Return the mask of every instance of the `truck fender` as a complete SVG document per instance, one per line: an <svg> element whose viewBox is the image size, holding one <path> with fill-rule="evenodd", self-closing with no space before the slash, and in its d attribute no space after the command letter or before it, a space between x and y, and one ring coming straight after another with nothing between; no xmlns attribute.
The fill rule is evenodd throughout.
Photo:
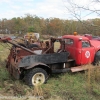
<svg viewBox="0 0 100 100"><path fill-rule="evenodd" d="M39 62L35 63L34 63L27 67L24 68L27 69L34 68L36 66L44 66L50 68L49 66L43 63Z"/></svg>
<svg viewBox="0 0 100 100"><path fill-rule="evenodd" d="M33 68L41 68L45 70L48 74L52 74L50 73L52 72L50 67L47 65L43 63L40 62L34 63L27 67L24 68L27 69L27 70Z"/></svg>

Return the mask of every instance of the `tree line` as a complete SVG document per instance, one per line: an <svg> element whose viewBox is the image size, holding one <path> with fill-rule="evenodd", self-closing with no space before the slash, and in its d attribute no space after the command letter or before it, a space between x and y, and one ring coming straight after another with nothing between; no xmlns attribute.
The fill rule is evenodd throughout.
<svg viewBox="0 0 100 100"><path fill-rule="evenodd" d="M3 18L5 19L0 20L0 33L3 34L26 34L28 32L36 32L41 34L39 35L49 35L60 36L66 34L73 34L74 31L78 32L78 34L87 34L100 35L100 20L99 18L84 20L71 20L65 19L53 18L49 18L45 19L37 16L35 15L26 14L25 17L20 17L9 19Z"/></svg>

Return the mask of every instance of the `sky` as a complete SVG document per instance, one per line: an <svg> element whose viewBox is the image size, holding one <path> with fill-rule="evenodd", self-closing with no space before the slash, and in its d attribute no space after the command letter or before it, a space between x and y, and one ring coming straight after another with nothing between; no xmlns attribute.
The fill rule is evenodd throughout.
<svg viewBox="0 0 100 100"><path fill-rule="evenodd" d="M94 0L0 0L0 19L1 19L5 18L10 19L14 17L25 17L26 14L35 15L39 17L46 18L52 18L69 19L78 19L76 18L82 19L86 19L99 18L100 16L100 11L97 11L96 13L92 11L92 10L96 9L94 10L100 10L100 2L98 3L94 2ZM88 9L89 8L90 10L91 8L91 12L87 10L84 10L80 7L84 7ZM79 7L81 8L77 8L77 6Z"/></svg>

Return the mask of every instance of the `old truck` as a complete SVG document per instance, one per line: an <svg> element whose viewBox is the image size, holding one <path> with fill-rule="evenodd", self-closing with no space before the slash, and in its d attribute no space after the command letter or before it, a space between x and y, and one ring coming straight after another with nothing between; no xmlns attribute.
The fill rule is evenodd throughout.
<svg viewBox="0 0 100 100"><path fill-rule="evenodd" d="M91 64L89 63L95 64L93 65L99 64L100 58L100 41L92 40L91 40L84 36L76 35L65 35L61 37L63 38L51 38L50 41L46 41L45 44L46 44L45 48L41 46L39 47L34 47L34 43L32 48L27 48L26 46L14 43L11 39L7 37L5 38L1 38L0 41L5 43L9 43L13 45L10 51L10 53L7 59L6 67L12 76L13 76L17 79L24 79L26 83L27 84L31 86L32 85L38 85L45 83L50 75L53 73L61 73L69 71L75 72L84 70L88 69L88 67L86 68L82 65ZM54 45L56 41L60 43L60 46L59 48L55 53L54 48L55 48Z"/></svg>
<svg viewBox="0 0 100 100"><path fill-rule="evenodd" d="M32 43L35 42L39 40L40 34L39 33L29 32L25 35L24 36L25 43L26 42Z"/></svg>

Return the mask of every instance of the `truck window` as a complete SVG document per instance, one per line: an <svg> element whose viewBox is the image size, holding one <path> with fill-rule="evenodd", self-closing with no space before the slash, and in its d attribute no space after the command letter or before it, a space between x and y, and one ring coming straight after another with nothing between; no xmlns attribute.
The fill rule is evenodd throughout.
<svg viewBox="0 0 100 100"><path fill-rule="evenodd" d="M87 41L82 41L82 48L90 47L90 43Z"/></svg>
<svg viewBox="0 0 100 100"><path fill-rule="evenodd" d="M65 44L70 45L72 45L74 43L73 39L65 39Z"/></svg>

